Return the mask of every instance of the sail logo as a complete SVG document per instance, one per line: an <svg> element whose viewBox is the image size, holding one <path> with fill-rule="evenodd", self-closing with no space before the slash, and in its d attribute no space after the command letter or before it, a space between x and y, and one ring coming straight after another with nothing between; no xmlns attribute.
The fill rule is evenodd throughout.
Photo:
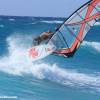
<svg viewBox="0 0 100 100"><path fill-rule="evenodd" d="M35 48L31 48L29 51L29 56L33 58L34 58L38 56L38 53L36 49Z"/></svg>

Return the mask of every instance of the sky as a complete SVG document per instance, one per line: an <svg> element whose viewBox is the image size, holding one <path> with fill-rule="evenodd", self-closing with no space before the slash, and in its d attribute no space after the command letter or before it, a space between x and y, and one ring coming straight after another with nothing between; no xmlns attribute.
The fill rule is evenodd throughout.
<svg viewBox="0 0 100 100"><path fill-rule="evenodd" d="M0 0L0 15L4 15L19 16L34 16L39 17L37 16L44 17L66 17L68 16L79 7L83 4L87 2L89 0Z"/></svg>

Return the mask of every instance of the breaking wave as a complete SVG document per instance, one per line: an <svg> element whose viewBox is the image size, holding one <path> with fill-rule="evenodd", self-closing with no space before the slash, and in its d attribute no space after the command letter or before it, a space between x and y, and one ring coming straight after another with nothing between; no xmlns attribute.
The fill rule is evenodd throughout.
<svg viewBox="0 0 100 100"><path fill-rule="evenodd" d="M41 79L47 79L51 81L56 82L63 85L68 86L87 87L87 86L92 89L96 89L96 90L100 91L100 76L98 76L95 74L92 75L78 72L79 71L74 71L61 68L61 66L55 64L51 65L48 63L42 61L33 63L27 59L26 54L27 48L29 48L31 43L26 43L30 41L32 41L32 36L12 36L7 38L8 48L8 55L6 55L2 57L0 57L0 71L2 71L11 74L16 75L31 74L35 77ZM89 45L93 47L95 43L85 42L84 41L83 45Z"/></svg>

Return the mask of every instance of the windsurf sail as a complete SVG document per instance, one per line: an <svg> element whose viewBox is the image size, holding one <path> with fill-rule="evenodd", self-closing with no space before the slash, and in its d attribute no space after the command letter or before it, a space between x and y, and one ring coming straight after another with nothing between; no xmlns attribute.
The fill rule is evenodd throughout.
<svg viewBox="0 0 100 100"><path fill-rule="evenodd" d="M48 44L52 45L57 49L53 52L56 54L63 55L67 55L65 56L69 57L73 56L77 49L80 45L88 32L91 28L97 21L98 18L100 18L100 0L92 0L88 2L75 11L72 15L68 17L64 23L57 29L55 33L49 41Z"/></svg>
<svg viewBox="0 0 100 100"><path fill-rule="evenodd" d="M72 15L68 17L60 27L56 29L56 32L54 34L45 46L43 45L33 47L28 50L28 57L31 58L32 61L35 61L43 58L51 54L52 53L59 55L66 55L66 57L72 57L77 50L80 45L88 32L91 28L97 21L100 17L100 0L92 0L88 2L75 11Z"/></svg>

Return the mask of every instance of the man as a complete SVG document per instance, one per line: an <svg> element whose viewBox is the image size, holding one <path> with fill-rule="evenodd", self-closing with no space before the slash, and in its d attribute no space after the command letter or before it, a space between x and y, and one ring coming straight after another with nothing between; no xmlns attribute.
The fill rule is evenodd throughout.
<svg viewBox="0 0 100 100"><path fill-rule="evenodd" d="M41 33L41 35L34 39L34 43L32 44L37 45L38 45L42 42L46 40L51 38L52 37L54 33L53 33L49 30L46 32Z"/></svg>

